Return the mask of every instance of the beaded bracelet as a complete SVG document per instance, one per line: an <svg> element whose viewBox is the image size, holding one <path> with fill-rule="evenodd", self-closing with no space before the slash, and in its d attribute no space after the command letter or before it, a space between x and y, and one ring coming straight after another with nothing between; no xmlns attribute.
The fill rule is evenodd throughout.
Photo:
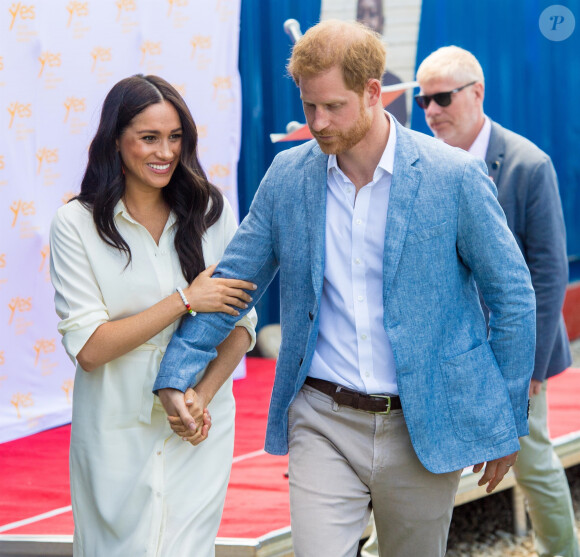
<svg viewBox="0 0 580 557"><path fill-rule="evenodd" d="M180 287L177 287L176 290L180 296L187 310L190 314L191 316L195 316L197 314L191 307L183 291Z"/></svg>

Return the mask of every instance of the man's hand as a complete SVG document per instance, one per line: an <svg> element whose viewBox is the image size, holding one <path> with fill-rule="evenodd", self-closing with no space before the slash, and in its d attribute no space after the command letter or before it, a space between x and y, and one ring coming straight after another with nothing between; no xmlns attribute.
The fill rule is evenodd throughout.
<svg viewBox="0 0 580 557"><path fill-rule="evenodd" d="M478 482L479 487L488 484L485 492L491 493L502 480L516 460L518 452L490 461L486 462L485 470L483 475ZM485 463L480 463L473 466L473 472L478 473L483 467Z"/></svg>
<svg viewBox="0 0 580 557"><path fill-rule="evenodd" d="M542 387L542 381L531 379L529 391L529 396L530 400L533 396L540 394Z"/></svg>
<svg viewBox="0 0 580 557"><path fill-rule="evenodd" d="M185 429L195 433L197 425L195 420L190 413L188 407L185 402L185 397L184 393L178 390L170 388L166 388L158 390L158 395L163 406L168 416L178 417L182 423Z"/></svg>

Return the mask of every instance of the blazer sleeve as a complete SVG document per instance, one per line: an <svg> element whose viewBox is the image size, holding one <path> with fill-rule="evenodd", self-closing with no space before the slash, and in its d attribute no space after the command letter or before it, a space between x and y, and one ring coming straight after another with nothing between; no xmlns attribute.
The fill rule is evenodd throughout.
<svg viewBox="0 0 580 557"><path fill-rule="evenodd" d="M546 156L530 172L527 190L525 223L526 229L523 239L525 255L530 272L536 298L536 351L533 378L542 382L546 377L549 363L559 329L560 318L568 281L568 264L566 246L566 234L556 174L550 159Z"/></svg>
<svg viewBox="0 0 580 557"><path fill-rule="evenodd" d="M461 260L472 272L489 311L489 342L508 389L519 437L528 433L527 416L529 383L533 370L535 346L535 299L528 269L518 246L507 225L504 214L496 198L495 187L486 175L484 161L474 160L466 164L459 197L457 250Z"/></svg>
<svg viewBox="0 0 580 557"><path fill-rule="evenodd" d="M222 244L221 252L224 252L236 233L237 227L236 219L228 200L224 197ZM235 325L237 327L244 327L250 336L251 341L247 351L251 351L254 347L256 342L256 333L255 329L257 324L257 315L254 307L253 309L242 317Z"/></svg>
<svg viewBox="0 0 580 557"><path fill-rule="evenodd" d="M213 276L214 277L236 278L254 282L258 287L256 291L249 292L253 299L246 310L240 311L240 316L234 316L224 313L198 313L194 318L183 320L179 328L174 334L168 346L153 388L154 393L163 388L173 388L183 391L196 383L196 377L217 354L216 348L228 335L239 320L244 318L254 307L276 274L279 264L275 252L275 246L273 238L273 221L275 217L274 192L271 167L265 176L251 205L249 213L242 223L225 252Z"/></svg>

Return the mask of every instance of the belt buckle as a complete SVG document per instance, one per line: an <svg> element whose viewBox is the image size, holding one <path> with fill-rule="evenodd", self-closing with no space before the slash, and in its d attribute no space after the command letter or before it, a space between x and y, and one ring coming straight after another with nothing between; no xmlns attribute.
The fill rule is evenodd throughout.
<svg viewBox="0 0 580 557"><path fill-rule="evenodd" d="M386 399L388 403L387 405L387 409L384 411L369 411L370 413L383 415L387 415L390 413L391 407L391 396L389 395L384 395L372 394L371 397L374 398Z"/></svg>

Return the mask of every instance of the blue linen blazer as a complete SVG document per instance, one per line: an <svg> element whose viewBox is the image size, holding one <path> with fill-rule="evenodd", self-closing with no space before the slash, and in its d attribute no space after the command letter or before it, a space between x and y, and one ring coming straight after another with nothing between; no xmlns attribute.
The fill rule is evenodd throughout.
<svg viewBox="0 0 580 557"><path fill-rule="evenodd" d="M528 434L527 415L529 383L533 368L535 344L535 300L528 270L496 198L496 191L482 161L423 134L406 129L397 123L397 139L384 245L383 292L384 326L392 343L400 398L413 446L424 467L438 474L507 455L519 449L518 437ZM265 447L272 455L288 452L288 409L308 374L318 335L318 315L324 276L327 158L314 140L279 154L265 175L249 211L215 271L218 276L244 278L257 284L253 306L279 270L280 274L282 339L270 407ZM216 312L185 319L168 346L153 390L169 387L184 391L217 353L215 348L229 333L239 318ZM490 310L489 336L479 299L476 282Z"/></svg>
<svg viewBox="0 0 580 557"><path fill-rule="evenodd" d="M498 200L504 211L509 226L529 268L536 297L536 348L533 378L542 381L563 371L571 365L572 359L568 337L562 313L562 308L568 282L568 261L566 247L566 234L557 177L550 157L530 141L492 121L490 138L486 158L489 174L498 188Z"/></svg>

